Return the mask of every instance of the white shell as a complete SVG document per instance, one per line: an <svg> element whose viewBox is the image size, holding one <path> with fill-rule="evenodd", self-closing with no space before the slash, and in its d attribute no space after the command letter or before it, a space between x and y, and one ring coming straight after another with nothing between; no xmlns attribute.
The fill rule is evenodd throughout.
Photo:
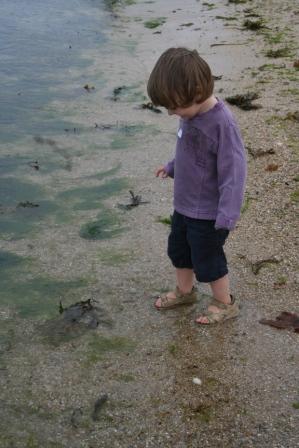
<svg viewBox="0 0 299 448"><path fill-rule="evenodd" d="M201 385L202 383L201 379L197 377L194 377L192 381L193 381L193 383L197 385Z"/></svg>

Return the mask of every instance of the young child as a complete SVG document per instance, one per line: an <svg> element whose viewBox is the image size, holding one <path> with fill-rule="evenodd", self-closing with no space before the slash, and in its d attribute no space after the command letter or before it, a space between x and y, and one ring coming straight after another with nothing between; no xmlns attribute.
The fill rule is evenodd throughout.
<svg viewBox="0 0 299 448"><path fill-rule="evenodd" d="M168 254L176 270L176 279L177 285L175 290L158 296L155 305L160 311L184 304L194 303L196 299L196 290L194 286L194 273L198 282L209 282L214 299L205 313L195 320L200 324L210 324L220 322L238 316L239 308L230 291L226 257L223 248L226 239L239 217L244 193L246 173L246 160L244 148L238 127L231 113L225 104L213 95L214 83L210 68L197 52L184 48L170 48L160 56L150 76L147 87L149 96L155 106L164 106L170 115L177 114L180 118L175 158L163 166L158 166L155 176L163 178L169 177L174 178L174 210L170 235L168 241Z"/></svg>

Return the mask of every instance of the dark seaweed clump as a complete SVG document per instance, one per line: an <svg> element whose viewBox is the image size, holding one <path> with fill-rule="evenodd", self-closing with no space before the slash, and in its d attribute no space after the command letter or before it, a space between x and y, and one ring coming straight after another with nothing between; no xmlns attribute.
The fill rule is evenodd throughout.
<svg viewBox="0 0 299 448"><path fill-rule="evenodd" d="M262 19L256 20L252 20L248 19L243 22L243 27L250 30L254 31L259 30L265 28L264 22Z"/></svg>
<svg viewBox="0 0 299 448"><path fill-rule="evenodd" d="M162 113L162 111L154 106L152 102L147 102L149 103L144 103L140 105L141 109L146 109L156 113Z"/></svg>
<svg viewBox="0 0 299 448"><path fill-rule="evenodd" d="M266 56L269 57L274 58L287 57L291 55L291 51L290 48L286 47L285 47L274 50L272 49L271 49L266 52Z"/></svg>
<svg viewBox="0 0 299 448"><path fill-rule="evenodd" d="M231 104L237 106L243 110L249 110L258 109L262 107L261 105L257 104L252 104L252 101L258 98L259 98L258 94L254 92L250 93L251 92L244 94L240 94L228 97L226 97L226 101Z"/></svg>

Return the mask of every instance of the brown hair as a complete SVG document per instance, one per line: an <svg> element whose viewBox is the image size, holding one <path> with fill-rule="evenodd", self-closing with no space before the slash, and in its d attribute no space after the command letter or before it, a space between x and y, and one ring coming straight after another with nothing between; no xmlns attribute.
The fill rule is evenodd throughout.
<svg viewBox="0 0 299 448"><path fill-rule="evenodd" d="M169 109L174 109L178 107L187 107L195 102L200 103L204 101L212 95L214 86L214 82L210 67L199 55L196 50L190 50L186 48L168 48L160 57L156 63L148 81L147 87L148 95L155 106L159 105Z"/></svg>

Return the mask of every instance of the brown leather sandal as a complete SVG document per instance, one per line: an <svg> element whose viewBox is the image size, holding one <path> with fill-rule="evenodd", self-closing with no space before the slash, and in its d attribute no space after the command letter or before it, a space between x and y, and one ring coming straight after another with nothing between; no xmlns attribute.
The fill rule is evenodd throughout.
<svg viewBox="0 0 299 448"><path fill-rule="evenodd" d="M240 311L239 307L234 298L231 294L231 304L225 304L215 299L213 299L209 306L211 305L217 307L219 310L219 312L215 312L209 311L205 314L200 315L199 317L204 317L208 319L208 322L198 322L198 317L195 322L201 325L207 325L219 323L229 319L234 318L238 316Z"/></svg>
<svg viewBox="0 0 299 448"><path fill-rule="evenodd" d="M195 303L197 299L197 289L193 286L191 291L189 292L191 293L184 294L180 291L178 287L176 287L175 292L176 297L174 298L169 298L166 292L166 294L162 294L156 297L155 307L160 310L162 310L174 308L181 305L186 305ZM157 307L156 303L159 298L161 301L161 305Z"/></svg>

